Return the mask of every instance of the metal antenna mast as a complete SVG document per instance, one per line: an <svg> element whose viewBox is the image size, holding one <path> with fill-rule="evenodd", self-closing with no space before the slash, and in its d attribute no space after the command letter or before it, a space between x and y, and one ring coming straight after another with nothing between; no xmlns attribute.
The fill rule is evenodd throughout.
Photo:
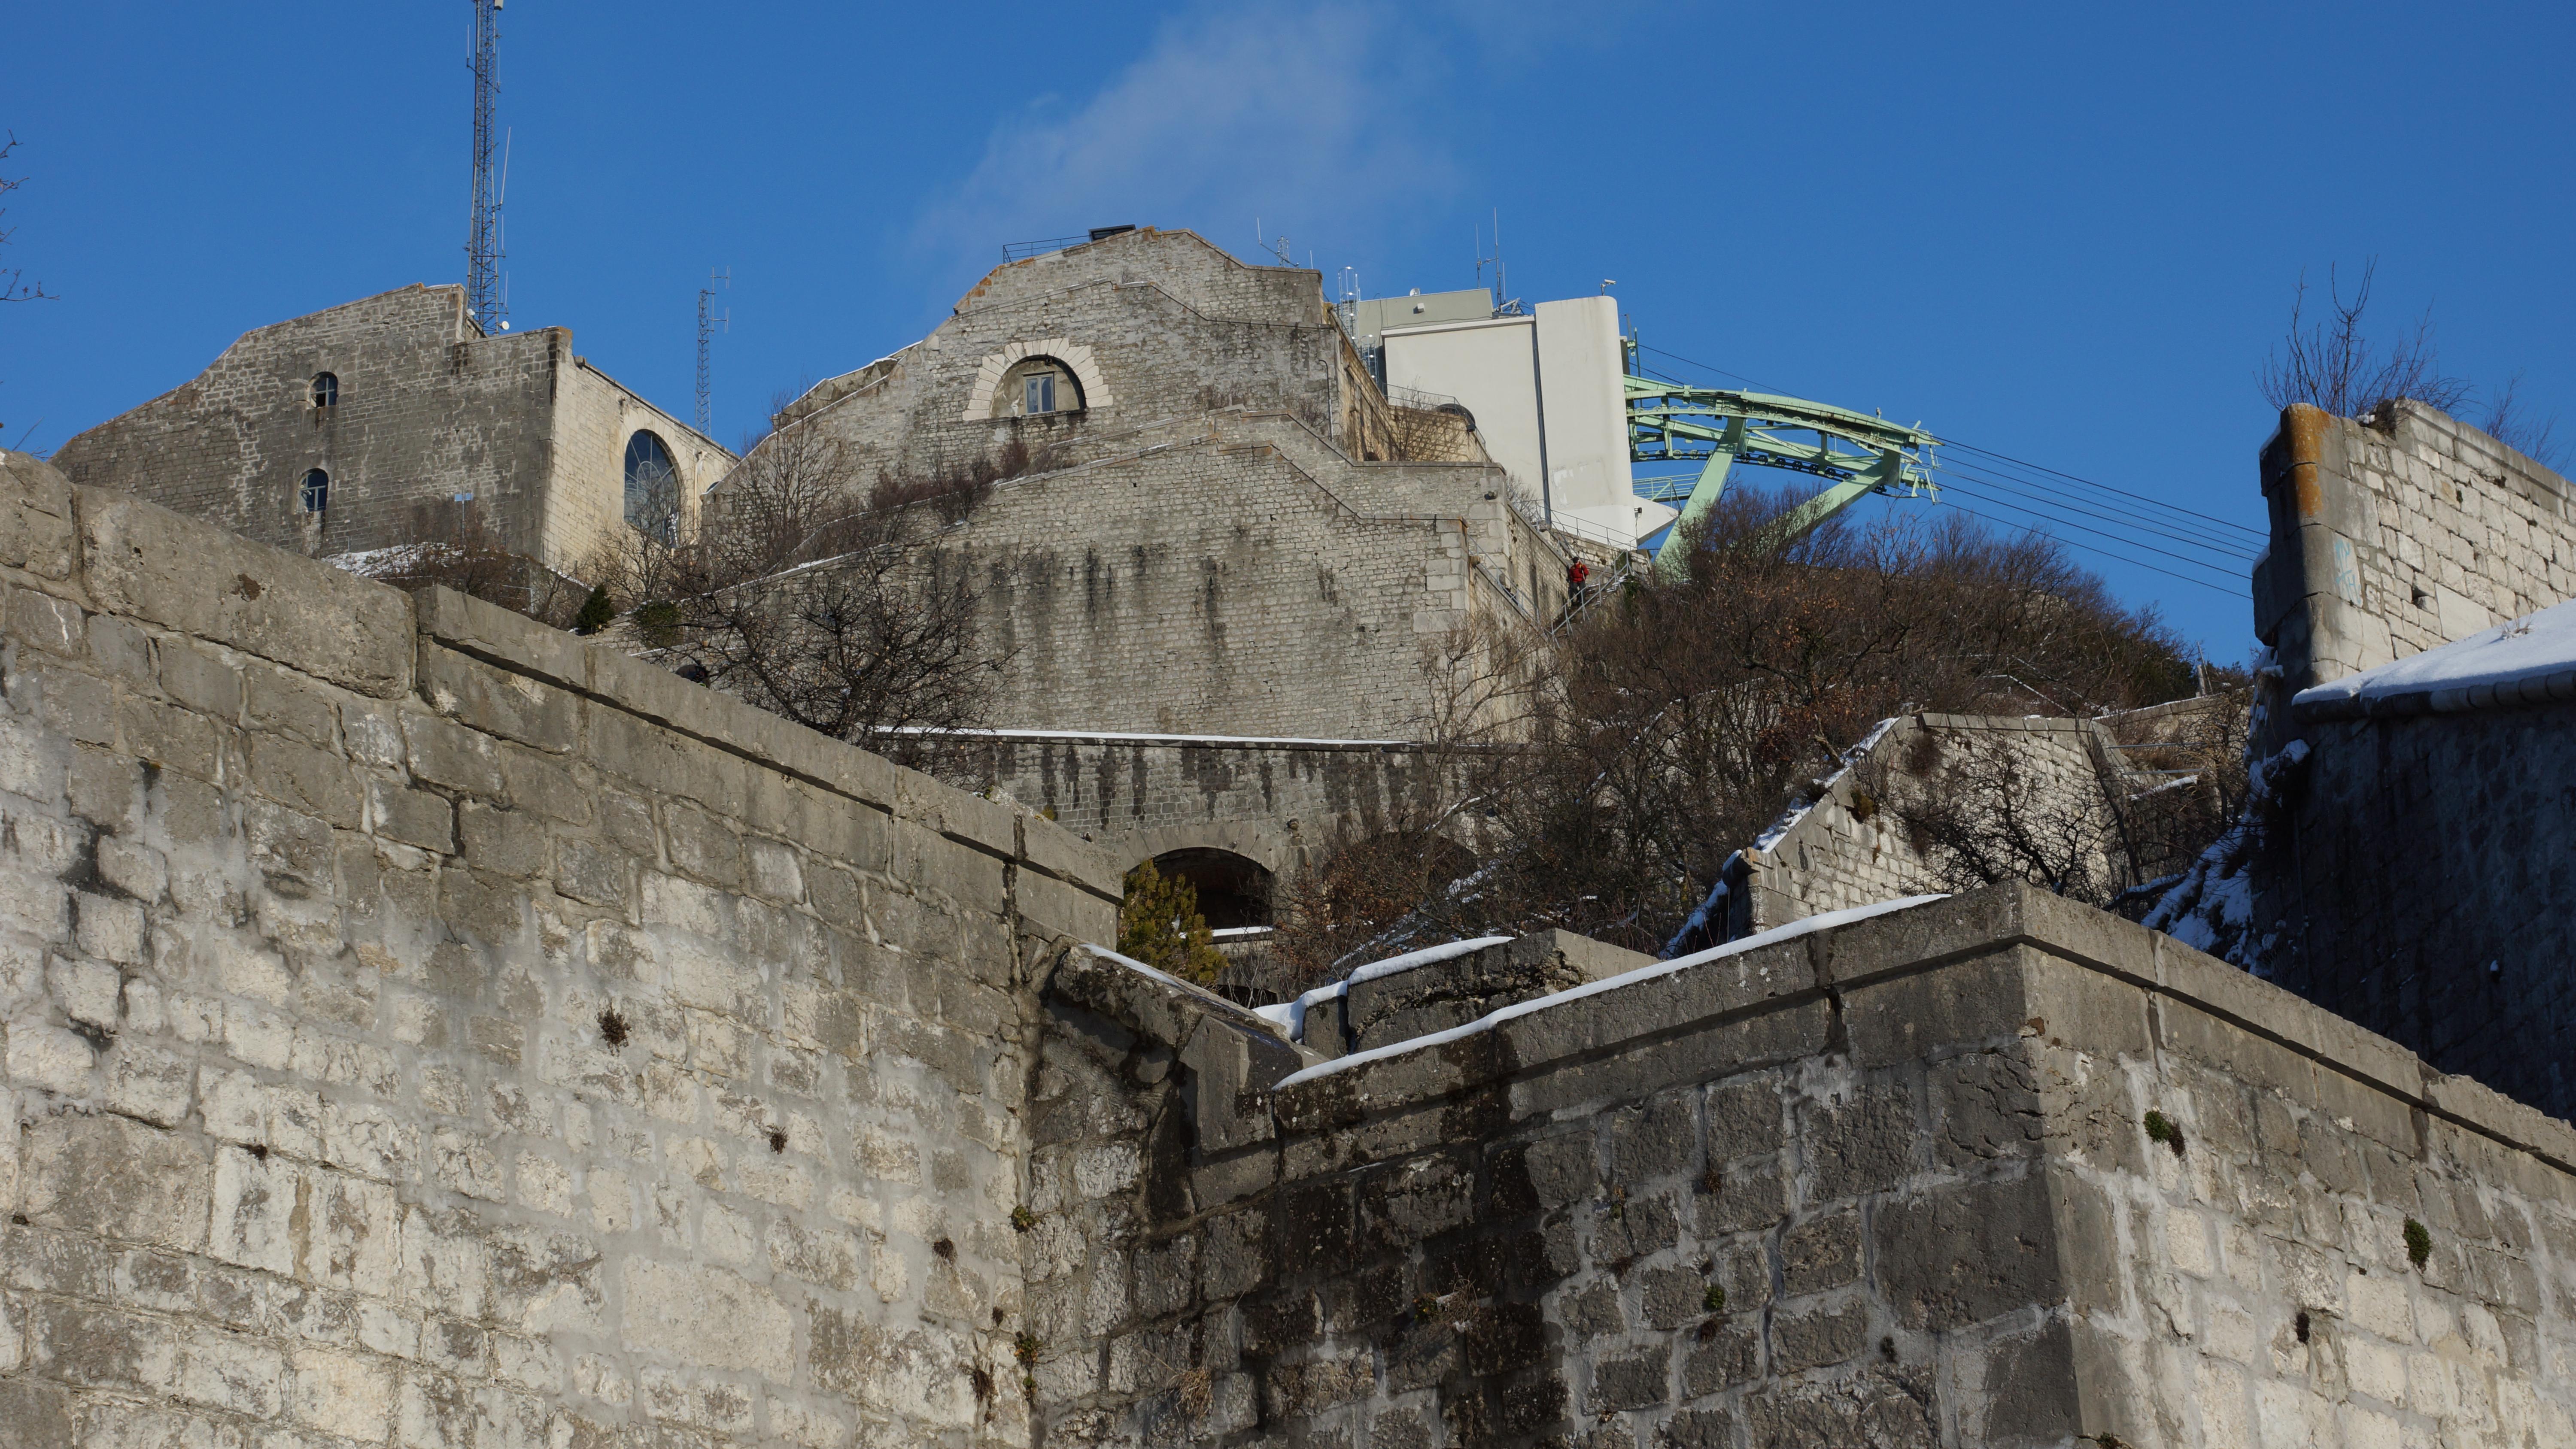
<svg viewBox="0 0 2576 1449"><path fill-rule="evenodd" d="M472 210L468 244L467 312L488 336L506 330L506 303L500 282L501 240L501 194L496 169L494 118L498 90L497 75L498 16L503 0L473 0L476 20L476 46L472 66L474 74Z"/></svg>
<svg viewBox="0 0 2576 1449"><path fill-rule="evenodd" d="M710 319L709 305L716 288L712 286L699 289L697 310L696 399L695 425L698 433L706 434L711 421L711 336L714 329L720 327L729 331L729 309L721 319ZM730 276L729 267L720 271L711 268L710 280L729 289Z"/></svg>

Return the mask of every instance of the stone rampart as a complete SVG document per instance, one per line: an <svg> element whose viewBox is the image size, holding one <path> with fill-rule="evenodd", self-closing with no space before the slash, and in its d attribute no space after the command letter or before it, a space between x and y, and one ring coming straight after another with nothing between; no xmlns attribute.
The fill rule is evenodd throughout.
<svg viewBox="0 0 2576 1449"><path fill-rule="evenodd" d="M2271 548L2253 576L2257 634L2276 650L2285 696L2372 666L2405 657L2576 595L2576 499L2567 480L2489 436L2421 403L2402 400L2383 405L2367 424L2302 405L2286 409L2259 462L2270 518Z"/></svg>
<svg viewBox="0 0 2576 1449"><path fill-rule="evenodd" d="M1216 849L1239 855L1281 878L1316 862L1330 849L1416 826L1456 792L1442 759L1416 745L1392 741L1299 740L995 731L971 744L973 767L993 780L997 789L1130 864L1179 849Z"/></svg>
<svg viewBox="0 0 2576 1449"><path fill-rule="evenodd" d="M314 556L348 555L419 541L419 510L453 505L461 496L504 547L566 571L581 570L623 527L623 460L628 441L638 430L655 433L672 455L684 509L733 466L733 455L588 365L564 327L485 337L465 318L462 288L412 286L253 330L236 340L197 378L68 440L54 459L77 483L125 491L271 545ZM327 508L308 511L302 481L317 468L329 478ZM313 383L324 372L336 378L336 401L317 407Z"/></svg>
<svg viewBox="0 0 2576 1449"><path fill-rule="evenodd" d="M2448 1071L2469 1074L2547 1112L2576 1117L2576 915L2567 908L2576 897L2576 707L2557 704L2339 718L2302 709L2300 730L2311 751L2295 771L2280 807L2284 841L2261 857L2256 928L2267 944L2258 968L2264 976L2418 1052Z"/></svg>
<svg viewBox="0 0 2576 1449"><path fill-rule="evenodd" d="M1033 1055L1023 945L1111 934L1118 866L1054 825L948 789L631 660L442 590L409 597L8 456L0 502L0 1045L11 1109L0 1157L0 1439L12 1444L1020 1444L1028 1431L1011 1357L1020 1322L1024 1097Z"/></svg>
<svg viewBox="0 0 2576 1449"><path fill-rule="evenodd" d="M2086 821L2111 809L2111 792L2124 784L2108 732L2097 721L2047 717L1969 716L1926 713L1895 719L1801 804L1796 805L1731 863L1727 884L1732 936L1768 929L1810 915L1857 907L1950 887L1938 865L1910 835L1892 805L1901 793L1925 787L1943 766L1944 752L2009 752L2016 783L2030 791L2030 803Z"/></svg>
<svg viewBox="0 0 2576 1449"><path fill-rule="evenodd" d="M2166 937L2020 885L1760 940L1512 1007L1476 1026L1326 1064L1304 1055L1268 1021L1095 952L1071 951L1054 966L1032 1122L1028 1366L1048 1443L1679 1446L1683 1449L1896 1446L2560 1444L2576 1436L2576 1133Z"/></svg>

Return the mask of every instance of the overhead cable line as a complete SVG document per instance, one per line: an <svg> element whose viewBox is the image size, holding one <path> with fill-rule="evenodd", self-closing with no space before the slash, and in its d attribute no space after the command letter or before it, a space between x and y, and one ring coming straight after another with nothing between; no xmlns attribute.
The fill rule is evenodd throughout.
<svg viewBox="0 0 2576 1449"><path fill-rule="evenodd" d="M1980 484L2054 508L2126 527L2225 556L2242 563L2252 563L2259 555L2257 550L2231 541L2212 538L2205 533L2180 533L2163 526L2157 521L2140 516L2096 511L2068 498L2062 493L2032 493L2011 485L2019 480L2007 475L2000 476L1955 464L1937 464L1938 472L1969 478Z"/></svg>
<svg viewBox="0 0 2576 1449"><path fill-rule="evenodd" d="M2005 509L2030 514L2046 522L2109 540L2123 546L2157 554L2194 567L2202 568L2232 577L2235 571L2228 565L2210 561L2206 558L2155 547L2124 535L2094 529L2043 513L2039 510L1955 484L1945 485L1945 491L1955 491Z"/></svg>
<svg viewBox="0 0 2576 1449"><path fill-rule="evenodd" d="M2133 567L2141 568L2221 593L2241 598L2251 597L2245 591L2229 588L2126 557L2096 546L2044 535L2068 547L2114 560ZM1934 500L1938 504L2003 527L2010 528L2017 526L2005 520L1995 518L1952 502L1945 497Z"/></svg>
<svg viewBox="0 0 2576 1449"><path fill-rule="evenodd" d="M1972 445L1945 439L1945 445L1962 449L2090 487L2146 502L2154 506L2181 513L2261 538L2268 539L2267 532L2142 495Z"/></svg>
<svg viewBox="0 0 2576 1449"><path fill-rule="evenodd" d="M2261 543L2268 543L2268 533L2145 495L2040 465L1989 449L1944 438L1942 447L1974 453L2001 463L2038 472L2059 480L2142 503L2151 508L2194 520L2199 524L2214 524L2237 532ZM1772 390L1775 385L1641 343L1639 348L1693 368L1727 377L1760 389ZM2118 507L2104 502L2105 507Z"/></svg>

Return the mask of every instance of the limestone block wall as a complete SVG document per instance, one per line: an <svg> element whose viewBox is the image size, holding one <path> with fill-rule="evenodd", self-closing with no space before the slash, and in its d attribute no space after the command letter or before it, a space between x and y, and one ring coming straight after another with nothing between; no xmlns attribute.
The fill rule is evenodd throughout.
<svg viewBox="0 0 2576 1449"><path fill-rule="evenodd" d="M929 336L886 359L820 385L782 415L790 426L815 426L849 446L858 474L932 475L1000 454L1014 440L1038 451L1081 446L1086 433L1209 408L1235 406L1282 411L1303 419L1357 458L1392 456L1384 401L1323 302L1319 276L1311 271L1245 266L1189 232L1145 229L998 267ZM1087 412L964 420L975 397L991 395L988 364L1058 338L1083 352L1079 369L1101 380Z"/></svg>
<svg viewBox="0 0 2576 1449"><path fill-rule="evenodd" d="M415 285L255 330L239 338L196 379L65 442L54 460L78 484L123 490L277 548L317 556L350 554L414 540L414 508L470 495L478 517L510 548L566 570L578 569L622 524L623 452L636 427L652 427L670 446L690 499L732 467L731 455L586 366L563 327L485 337L464 319L462 288ZM330 477L329 507L317 516L302 509L301 480L317 466ZM338 379L338 402L326 409L313 405L312 379L326 370Z"/></svg>
<svg viewBox="0 0 2576 1449"><path fill-rule="evenodd" d="M2414 1050L2446 1071L2469 1075L2557 1116L2576 1116L2576 984L2565 967L2576 958L2576 929L2566 905L2576 898L2576 844L2568 805L2576 799L2576 710L2563 706L2338 718L2312 713L2299 726L2312 750L2287 794L2284 842L2263 860L2257 914L2272 945L2259 968L2266 977Z"/></svg>
<svg viewBox="0 0 2576 1449"><path fill-rule="evenodd" d="M943 540L944 557L973 569L981 595L983 641L1000 657L1003 680L991 717L1010 728L1377 739L1419 737L1433 712L1424 648L1487 612L1534 624L1524 602L1491 586L1527 568L1562 588L1563 565L1534 530L1507 520L1508 506L1473 487L1490 470L1449 465L1335 467L1324 475L1300 466L1299 448L1319 446L1298 424L1250 417L1231 427L1000 485L969 522ZM1473 552L1478 532L1523 554L1484 561Z"/></svg>
<svg viewBox="0 0 2576 1449"><path fill-rule="evenodd" d="M545 443L553 466L540 556L566 571L585 576L598 553L626 531L624 469L627 446L636 433L649 430L665 444L676 471L677 501L683 532L697 528L704 494L730 472L739 459L686 422L658 408L577 356L555 378L550 432Z"/></svg>
<svg viewBox="0 0 2576 1449"><path fill-rule="evenodd" d="M7 456L0 527L0 1062L11 1108L0 1149L0 1438L19 1446L124 1443L436 1445L1026 1443L1025 1400L1006 1392L1022 1284L1010 1210L1022 1195L1029 1038L1022 944L1112 932L1117 868L1056 827L944 788L629 660L440 590L412 598Z"/></svg>
<svg viewBox="0 0 2576 1449"><path fill-rule="evenodd" d="M1982 749L2007 746L2040 795L2068 813L2099 812L2107 807L2106 771L2116 769L2103 727L2091 720L1919 714L1895 721L1817 791L1813 800L1794 808L1741 855L1728 879L1736 935L1763 930L1803 917L1950 888L1937 867L1913 842L1887 803L1898 791L1918 787L1913 764L1928 735Z"/></svg>
<svg viewBox="0 0 2576 1449"><path fill-rule="evenodd" d="M2576 1133L2156 933L2015 884L1612 979L1467 1031L1285 1078L1296 1049L1253 1016L1094 954L1070 953L1054 968L1032 1120L1028 1365L1048 1443L1409 1445L1936 1446L2559 1443L2576 1434Z"/></svg>
<svg viewBox="0 0 2576 1449"><path fill-rule="evenodd" d="M1417 747L1391 742L1092 736L1000 731L980 745L977 763L1000 791L1103 847L1127 865L1174 850L1211 847L1243 856L1282 877L1308 866L1334 848L1408 827L1455 794L1444 759Z"/></svg>
<svg viewBox="0 0 2576 1449"><path fill-rule="evenodd" d="M2480 431L2419 403L2400 400L2382 407L2367 424L2302 405L2284 409L2280 428L2261 453L2261 472L2271 523L2271 548L2255 575L2256 632L2277 651L2286 694L2462 637L2576 595L2576 503L2567 480Z"/></svg>

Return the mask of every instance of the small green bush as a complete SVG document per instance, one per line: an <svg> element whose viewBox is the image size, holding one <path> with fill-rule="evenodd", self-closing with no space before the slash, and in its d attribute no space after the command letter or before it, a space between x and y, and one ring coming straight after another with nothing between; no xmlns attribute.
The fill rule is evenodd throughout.
<svg viewBox="0 0 2576 1449"><path fill-rule="evenodd" d="M2184 1137L2180 1127L2159 1111L2151 1110L2144 1115L2144 1128L2150 1141L2166 1145L2179 1157L2185 1152Z"/></svg>
<svg viewBox="0 0 2576 1449"><path fill-rule="evenodd" d="M1722 1286L1712 1284L1706 1287L1703 1299L1703 1308L1710 1313L1723 1312L1726 1302L1726 1293Z"/></svg>
<svg viewBox="0 0 2576 1449"><path fill-rule="evenodd" d="M603 584L593 589L576 616L573 628L574 634L586 636L598 634L613 621L616 611L608 590Z"/></svg>
<svg viewBox="0 0 2576 1449"><path fill-rule="evenodd" d="M1150 859L1137 865L1125 878L1125 895L1119 914L1119 952L1163 972L1200 986L1213 985L1228 962L1217 949L1198 905L1194 886L1184 877L1162 875Z"/></svg>
<svg viewBox="0 0 2576 1449"><path fill-rule="evenodd" d="M2404 1221L2403 1234L2409 1260L2419 1270L2426 1266L2432 1246L2430 1235L2425 1225L2410 1217Z"/></svg>

